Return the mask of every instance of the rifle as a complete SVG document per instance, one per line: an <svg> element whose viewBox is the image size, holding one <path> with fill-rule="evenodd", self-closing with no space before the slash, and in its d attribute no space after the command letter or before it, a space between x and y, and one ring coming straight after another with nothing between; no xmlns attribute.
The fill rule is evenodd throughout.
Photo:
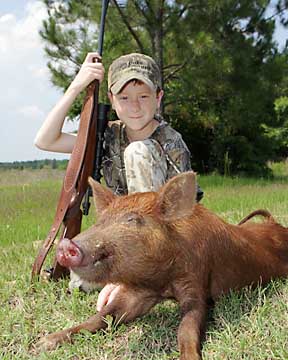
<svg viewBox="0 0 288 360"><path fill-rule="evenodd" d="M102 104L98 104L99 92L99 81L95 80L88 86L81 113L79 128L75 145L70 158L65 175L53 223L47 237L43 243L34 262L32 270L32 280L39 277L41 269L50 249L51 249L57 235L60 231L60 239L65 237L70 239L77 235L81 230L82 214L88 215L90 205L89 198L91 195L91 190L88 186L88 177L93 176L95 180L100 182L101 176L100 172L102 159L102 153L104 133L108 121L107 116L109 109L109 105ZM102 56L104 35L105 21L109 0L102 0L102 6L98 48L99 55ZM64 268L54 259L54 265L50 272L50 278L57 279L61 276L67 274L67 269ZM85 194L85 198L82 212L81 207L81 203ZM98 58L93 60L100 61Z"/></svg>

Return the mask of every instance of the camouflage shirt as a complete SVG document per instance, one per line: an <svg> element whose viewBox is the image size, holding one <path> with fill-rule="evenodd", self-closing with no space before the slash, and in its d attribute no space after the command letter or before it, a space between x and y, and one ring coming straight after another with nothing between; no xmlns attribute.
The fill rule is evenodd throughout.
<svg viewBox="0 0 288 360"><path fill-rule="evenodd" d="M106 184L115 194L123 195L128 193L127 186L124 162L124 150L130 144L125 130L125 126L121 121L116 121L106 129L105 134L104 148L103 165L103 173ZM180 134L171 127L168 123L163 120L160 120L159 125L149 138L157 141L161 145L167 160L167 180L176 175L177 173L191 170L190 157L190 153Z"/></svg>

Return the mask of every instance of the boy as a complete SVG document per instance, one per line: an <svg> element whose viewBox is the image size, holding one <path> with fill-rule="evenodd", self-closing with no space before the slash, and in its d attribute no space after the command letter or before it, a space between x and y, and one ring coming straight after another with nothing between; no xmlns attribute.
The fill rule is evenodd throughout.
<svg viewBox="0 0 288 360"><path fill-rule="evenodd" d="M112 107L116 111L119 121L113 122L106 128L105 137L103 167L103 173L106 184L113 192L121 195L134 192L155 191L169 179L178 173L191 170L189 151L181 136L157 115L163 95L160 80L160 72L158 66L152 58L143 54L133 53L118 58L111 64L108 74L108 94ZM86 58L80 70L59 102L48 115L37 135L35 141L35 145L44 150L71 153L75 143L75 135L63 133L62 129L66 114L76 97L89 83L95 79L102 81L104 76L104 68L102 64L93 62L93 58L98 56L97 53L89 53ZM119 286L111 284L105 286L98 296L97 310L99 310L114 297L119 290ZM71 276L70 288L78 286L85 287L81 280ZM202 198L200 189L197 197Z"/></svg>

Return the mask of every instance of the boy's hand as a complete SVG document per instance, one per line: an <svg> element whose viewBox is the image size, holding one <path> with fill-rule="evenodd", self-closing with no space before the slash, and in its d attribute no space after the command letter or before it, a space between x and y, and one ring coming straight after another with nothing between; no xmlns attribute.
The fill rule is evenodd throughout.
<svg viewBox="0 0 288 360"><path fill-rule="evenodd" d="M77 88L79 92L86 88L94 79L98 80L102 82L104 75L105 72L103 64L100 62L94 62L95 57L96 58L100 58L100 57L97 52L90 52L92 53L88 53L78 73L74 79L71 85Z"/></svg>
<svg viewBox="0 0 288 360"><path fill-rule="evenodd" d="M111 302L112 302L120 290L120 285L114 284L108 284L104 286L104 287L100 292L98 298L96 307L99 312L103 309L103 307L107 305Z"/></svg>

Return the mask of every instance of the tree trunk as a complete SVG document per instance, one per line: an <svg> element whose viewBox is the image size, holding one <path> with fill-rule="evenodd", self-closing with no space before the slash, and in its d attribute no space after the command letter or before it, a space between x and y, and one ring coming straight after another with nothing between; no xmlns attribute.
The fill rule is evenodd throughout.
<svg viewBox="0 0 288 360"><path fill-rule="evenodd" d="M159 67L161 75L161 87L163 90L164 86L164 80L163 67L164 67L163 60L163 21L164 5L164 1L166 0L161 0L158 5L155 9L155 21L153 21L153 28L151 32L153 35L152 40L151 38L152 44L153 56L155 60ZM164 103L162 100L160 111L161 114L165 113L164 112Z"/></svg>

